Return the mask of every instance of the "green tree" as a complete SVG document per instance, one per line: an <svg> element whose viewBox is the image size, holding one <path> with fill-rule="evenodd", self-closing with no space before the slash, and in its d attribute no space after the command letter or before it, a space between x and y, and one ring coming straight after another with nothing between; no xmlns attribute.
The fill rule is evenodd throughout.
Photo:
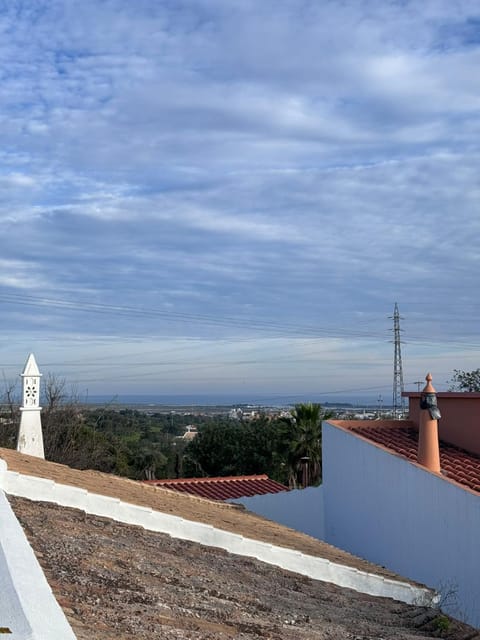
<svg viewBox="0 0 480 640"><path fill-rule="evenodd" d="M212 477L219 476L240 475L244 472L239 459L245 454L242 450L242 433L243 425L234 421L222 420L213 420L209 423L200 425L197 435L186 447L184 458L183 473L187 475Z"/></svg>
<svg viewBox="0 0 480 640"><path fill-rule="evenodd" d="M454 369L454 373L450 381L450 391L476 392L480 392L480 368L469 372Z"/></svg>
<svg viewBox="0 0 480 640"><path fill-rule="evenodd" d="M8 382L4 377L4 386L3 391L0 396L0 447L15 448L17 439L20 417L17 382Z"/></svg>
<svg viewBox="0 0 480 640"><path fill-rule="evenodd" d="M195 439L188 444L182 456L182 473L183 477L194 476L217 476L267 474L272 478L281 482L287 482L285 452L287 448L282 442L284 426L277 421L270 420L264 415L257 419L245 422L220 418L214 418L203 424L199 425L198 434Z"/></svg>
<svg viewBox="0 0 480 640"><path fill-rule="evenodd" d="M182 476L211 476L246 475L265 473L272 478L293 488L318 484L321 479L321 420L332 415L324 413L319 404L297 404L290 417L271 421L265 416L246 422L214 419L209 422L199 426L198 435L185 449L182 461Z"/></svg>
<svg viewBox="0 0 480 640"><path fill-rule="evenodd" d="M308 486L317 484L321 481L322 461L321 424L323 420L332 415L323 411L321 405L314 403L297 404L291 414L291 418L286 418L285 423L288 429L285 440L288 444L287 458L288 466L288 478L289 486L295 488L299 486Z"/></svg>
<svg viewBox="0 0 480 640"><path fill-rule="evenodd" d="M102 434L97 432L86 424L82 410L75 393L67 390L65 380L52 374L48 374L45 381L43 399L44 409L42 413L42 427L44 443L45 458L50 461L56 462L80 469L96 469L108 472L115 472L116 443Z"/></svg>

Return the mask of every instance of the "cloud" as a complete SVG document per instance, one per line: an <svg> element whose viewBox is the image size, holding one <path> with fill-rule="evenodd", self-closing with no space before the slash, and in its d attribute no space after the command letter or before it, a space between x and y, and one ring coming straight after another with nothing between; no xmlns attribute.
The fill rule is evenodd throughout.
<svg viewBox="0 0 480 640"><path fill-rule="evenodd" d="M87 167L103 169L114 164L120 169L139 173L154 162L161 168L167 158L186 166L206 163L219 172L217 160L235 166L278 164L281 157L308 153L313 146L317 155L325 145L360 144L412 144L423 126L423 137L432 143L449 135L443 121L453 114L473 113L479 104L470 80L478 62L478 51L440 52L433 48L439 21L448 17L448 10L419 12L413 4L372 4L367 12L355 3L322 5L279 3L272 13L270 3L234 5L227 11L216 5L190 3L177 12L170 12L167 4L145 4L134 12L122 1L101 7L85 2L74 21L66 3L59 2L36 17L34 37L25 42L28 20L11 22L12 47L4 52L4 61L15 65L4 80L14 122L29 129L28 148L50 153L55 162L67 162L83 170ZM460 4L454 21L469 19L468 6ZM428 120L433 113L440 121L433 129ZM63 28L54 30L53 19Z"/></svg>
<svg viewBox="0 0 480 640"><path fill-rule="evenodd" d="M30 290L41 289L48 286L48 281L38 270L37 266L33 261L29 261L9 259L0 259L0 287L14 288L23 290L28 289Z"/></svg>
<svg viewBox="0 0 480 640"><path fill-rule="evenodd" d="M213 339L243 340L258 333L293 337L337 334L346 353L355 340L376 339L376 348L369 343L382 375L388 369L382 345L388 338L385 322L396 300L411 320L414 339L475 344L478 255L479 98L474 81L480 53L475 35L479 8L470 0L413 2L349 2L185 0L176 4L148 0L69 3L64 0L26 2L3 6L0 16L1 137L0 214L3 229L0 295L42 296L78 304L76 310L51 306L35 307L38 320L22 316L11 302L3 319L5 328L23 326L26 337L40 326L70 336L72 322L91 339L128 336ZM341 378L345 360L336 352L337 372L330 368L328 376ZM285 374L302 379L301 366L292 364ZM103 311L89 309L88 304L106 305ZM368 361L370 351L357 348Z"/></svg>

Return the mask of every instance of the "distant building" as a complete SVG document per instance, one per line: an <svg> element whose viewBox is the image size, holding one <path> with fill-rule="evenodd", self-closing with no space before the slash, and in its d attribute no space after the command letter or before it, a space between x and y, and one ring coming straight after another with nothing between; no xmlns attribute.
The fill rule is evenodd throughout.
<svg viewBox="0 0 480 640"><path fill-rule="evenodd" d="M193 439L197 436L198 432L197 426L192 424L185 426L185 431L183 435L179 437L181 438L181 439L189 441Z"/></svg>
<svg viewBox="0 0 480 640"><path fill-rule="evenodd" d="M246 421L255 419L261 416L261 412L257 409L252 409L246 410L239 408L233 408L229 411L228 416L229 418L237 420L242 420Z"/></svg>

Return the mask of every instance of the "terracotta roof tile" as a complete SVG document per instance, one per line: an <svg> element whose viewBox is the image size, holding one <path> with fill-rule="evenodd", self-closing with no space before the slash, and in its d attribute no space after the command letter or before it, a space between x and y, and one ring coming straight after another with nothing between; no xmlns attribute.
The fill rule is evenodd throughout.
<svg viewBox="0 0 480 640"><path fill-rule="evenodd" d="M385 422L377 422L374 426L349 422L335 421L340 426L344 426L355 433L387 449L412 461L417 462L418 436L418 430L409 422L397 422L395 426ZM458 483L475 492L480 492L480 456L461 449L444 441L440 441L440 456L441 472L445 477Z"/></svg>
<svg viewBox="0 0 480 640"><path fill-rule="evenodd" d="M224 501L230 499L260 495L278 493L284 491L289 491L287 487L269 478L265 475L239 476L200 478L155 480L151 481L146 481L144 483L210 499Z"/></svg>

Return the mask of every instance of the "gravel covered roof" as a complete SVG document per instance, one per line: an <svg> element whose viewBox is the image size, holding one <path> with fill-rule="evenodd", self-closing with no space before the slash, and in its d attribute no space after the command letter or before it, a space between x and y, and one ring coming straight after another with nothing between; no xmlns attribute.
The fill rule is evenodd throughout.
<svg viewBox="0 0 480 640"><path fill-rule="evenodd" d="M307 554L324 558L342 564L403 581L405 579L383 568L359 558L324 542L271 521L231 504L206 499L176 492L160 487L150 486L143 483L96 471L78 470L62 465L19 453L13 450L0 448L0 457L6 461L9 469L27 475L51 479L59 483L83 488L94 493L113 497L135 505L150 507L161 512L177 515L186 519L204 523L250 538L288 548L292 548Z"/></svg>
<svg viewBox="0 0 480 640"><path fill-rule="evenodd" d="M390 599L374 597L294 574L250 558L232 555L222 550L186 541L57 505L9 496L10 502L43 568L52 589L79 640L145 640L155 638L170 640L254 640L265 638L272 640L385 639L412 640L439 636L439 612L425 607L408 605ZM0 455L12 471L44 478L153 508L272 543L401 580L398 576L320 541L259 517L235 506L186 495L93 471L80 471L0 448ZM442 636L454 640L472 640L480 637L472 628L450 619Z"/></svg>
<svg viewBox="0 0 480 640"><path fill-rule="evenodd" d="M55 505L10 497L12 506L27 534L55 595L79 640L258 640L262 639L277 640L425 640L436 636L456 640L472 640L479 637L472 628L440 615L438 611L363 594L285 571L250 558L234 556L221 550L182 540Z"/></svg>

